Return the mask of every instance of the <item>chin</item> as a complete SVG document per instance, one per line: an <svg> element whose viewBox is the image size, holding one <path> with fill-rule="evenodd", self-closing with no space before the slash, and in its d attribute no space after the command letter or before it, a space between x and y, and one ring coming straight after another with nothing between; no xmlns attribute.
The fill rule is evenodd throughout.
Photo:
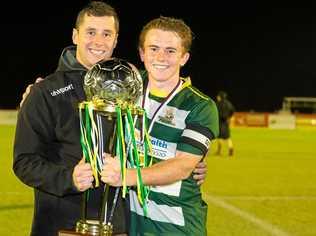
<svg viewBox="0 0 316 236"><path fill-rule="evenodd" d="M160 75L158 76L154 76L154 78L158 81L167 81L170 77L171 76L164 75Z"/></svg>

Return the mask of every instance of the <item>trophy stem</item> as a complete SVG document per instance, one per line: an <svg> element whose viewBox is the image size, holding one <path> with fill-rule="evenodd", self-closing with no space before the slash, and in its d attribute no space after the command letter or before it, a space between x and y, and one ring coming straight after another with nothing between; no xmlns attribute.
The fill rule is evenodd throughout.
<svg viewBox="0 0 316 236"><path fill-rule="evenodd" d="M87 191L89 190L86 190L83 194L81 208L81 220L86 220L87 210Z"/></svg>
<svg viewBox="0 0 316 236"><path fill-rule="evenodd" d="M83 194L81 209L81 219L77 222L76 227L76 232L95 236L111 236L113 233L113 226L112 221L114 213L118 200L119 196L120 188L115 188L115 193L112 200L112 192L113 188L106 184L105 183L103 190L101 198L101 205L99 209L98 216L98 220L90 220L86 218L90 217L87 215L88 199L89 193L87 189ZM115 117L107 117L109 121L113 122L111 127L108 131L112 130L112 134L108 139L107 150L103 145L103 140L101 140L99 144L100 146L99 155L102 156L104 152L109 152L114 159L116 152L116 141L117 135ZM98 114L96 114L97 121L101 116ZM112 204L109 204L111 200Z"/></svg>
<svg viewBox="0 0 316 236"><path fill-rule="evenodd" d="M111 225L111 221L107 219L108 204L108 200L110 188L110 186L106 184L102 196L102 200L99 218L100 222L105 223L110 223ZM112 157L116 156L115 155L116 137L116 122L114 122L113 125L113 132L112 136L110 136L108 147L109 148L108 150ZM115 205L113 200L113 203L111 211L111 212L114 211ZM114 199L115 201L115 196Z"/></svg>
<svg viewBox="0 0 316 236"><path fill-rule="evenodd" d="M105 185L103 194L102 195L102 200L101 207L99 215L99 220L101 223L105 223L109 222L107 220L107 210L108 206L107 202L109 194L109 187L110 187L109 185Z"/></svg>
<svg viewBox="0 0 316 236"><path fill-rule="evenodd" d="M115 158L115 150L116 142L115 144L116 138L116 122L114 122L113 127L113 135L110 137L109 142L109 152L113 158L114 156Z"/></svg>
<svg viewBox="0 0 316 236"><path fill-rule="evenodd" d="M113 204L111 210L108 221L110 224L112 221L112 217L113 219L114 211L116 206L116 202L117 203L120 191L120 189L118 186L115 190L115 195L113 200Z"/></svg>

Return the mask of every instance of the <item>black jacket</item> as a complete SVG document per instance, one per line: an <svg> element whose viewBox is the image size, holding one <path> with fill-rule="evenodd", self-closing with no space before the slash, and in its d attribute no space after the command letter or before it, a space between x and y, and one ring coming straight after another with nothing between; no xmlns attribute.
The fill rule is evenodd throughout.
<svg viewBox="0 0 316 236"><path fill-rule="evenodd" d="M31 235L50 236L56 236L59 229L74 229L76 222L80 219L81 209L81 202L83 194L77 191L72 182L72 174L74 166L79 162L82 157L82 151L80 143L80 131L78 109L78 103L86 99L83 88L83 82L84 76L87 70L75 60L75 47L68 47L62 52L57 71L50 75L43 81L34 85L30 93L19 112L16 130L14 148L14 159L13 168L15 173L22 182L34 188L35 195L34 204L34 215ZM88 217L97 218L100 204L100 195L103 188L99 188L91 191L89 195L88 210Z"/></svg>

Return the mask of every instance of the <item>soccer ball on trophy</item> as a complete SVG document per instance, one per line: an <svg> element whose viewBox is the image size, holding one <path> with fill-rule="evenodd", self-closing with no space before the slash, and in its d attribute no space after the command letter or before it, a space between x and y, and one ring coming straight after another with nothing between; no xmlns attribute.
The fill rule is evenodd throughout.
<svg viewBox="0 0 316 236"><path fill-rule="evenodd" d="M113 115L115 106L119 104L122 106L125 105L133 106L138 102L142 94L143 89L142 80L140 74L134 65L122 59L116 58L102 61L93 66L87 73L84 80L84 89L88 100L93 102L96 110L105 112L105 113Z"/></svg>

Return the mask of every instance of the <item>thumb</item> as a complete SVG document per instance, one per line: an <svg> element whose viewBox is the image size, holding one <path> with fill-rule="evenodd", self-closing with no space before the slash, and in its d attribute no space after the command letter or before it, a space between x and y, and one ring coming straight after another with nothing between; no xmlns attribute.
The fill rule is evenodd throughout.
<svg viewBox="0 0 316 236"><path fill-rule="evenodd" d="M40 82L44 80L42 77L38 77L35 82L36 83Z"/></svg>
<svg viewBox="0 0 316 236"><path fill-rule="evenodd" d="M113 157L108 153L103 153L103 159L105 160Z"/></svg>
<svg viewBox="0 0 316 236"><path fill-rule="evenodd" d="M84 164L85 162L85 157L83 156L81 160L80 160L78 164Z"/></svg>

